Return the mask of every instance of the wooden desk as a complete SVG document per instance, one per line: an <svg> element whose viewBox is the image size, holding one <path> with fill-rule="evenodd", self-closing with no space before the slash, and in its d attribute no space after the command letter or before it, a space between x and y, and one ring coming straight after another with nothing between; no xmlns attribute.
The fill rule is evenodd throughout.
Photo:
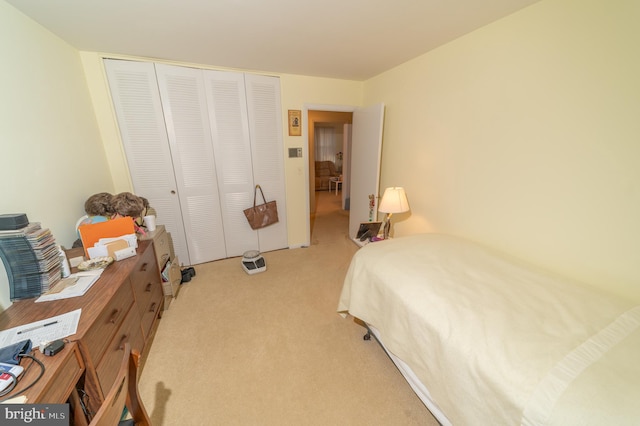
<svg viewBox="0 0 640 426"><path fill-rule="evenodd" d="M129 342L132 348L139 350L144 356L148 351L162 310L163 297L161 281L151 241L139 241L137 256L114 263L106 268L99 279L84 296L56 301L36 303L31 299L17 301L0 315L0 329L7 329L73 311L79 308L82 310L77 333L68 337L70 342L62 352L52 357L46 357L35 351L38 357L46 366L46 373L34 387L25 393L29 403L62 403L66 401L84 371L84 390L89 397L89 407L92 412L96 412L113 383L122 358L122 351L125 342ZM34 364L28 374L38 374L39 367ZM29 363L28 359L21 364Z"/></svg>

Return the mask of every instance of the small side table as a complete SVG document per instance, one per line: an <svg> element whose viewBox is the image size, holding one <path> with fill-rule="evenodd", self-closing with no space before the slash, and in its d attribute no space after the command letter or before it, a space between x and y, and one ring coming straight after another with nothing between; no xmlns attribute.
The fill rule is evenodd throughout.
<svg viewBox="0 0 640 426"><path fill-rule="evenodd" d="M329 192L331 192L332 184L333 182L335 185L335 190L336 196L338 193L339 188L340 190L340 185L342 184L342 180L338 177L333 177L329 178Z"/></svg>

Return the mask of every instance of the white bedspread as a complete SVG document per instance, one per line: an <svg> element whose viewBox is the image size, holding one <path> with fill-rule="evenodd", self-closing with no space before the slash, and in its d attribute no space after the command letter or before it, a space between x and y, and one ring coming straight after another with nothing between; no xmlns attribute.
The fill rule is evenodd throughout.
<svg viewBox="0 0 640 426"><path fill-rule="evenodd" d="M338 309L371 324L378 330L387 349L408 364L429 390L433 399L454 425L622 424L640 424L640 307L588 287L551 275L472 243L454 237L436 234L423 234L369 244L355 254L345 279Z"/></svg>

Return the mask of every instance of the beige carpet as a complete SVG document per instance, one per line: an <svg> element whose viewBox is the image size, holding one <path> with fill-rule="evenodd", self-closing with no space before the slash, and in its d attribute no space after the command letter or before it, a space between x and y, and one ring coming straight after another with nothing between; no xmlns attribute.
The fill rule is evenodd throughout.
<svg viewBox="0 0 640 426"><path fill-rule="evenodd" d="M336 313L338 299L346 269L357 247L347 236L348 214L340 209L340 196L327 192L318 193L318 210L312 223L312 244L309 248L289 249L264 253L268 271L250 276L242 270L239 257L195 266L197 275L191 282L183 284L178 296L164 314L142 374L139 388L154 425L438 425L377 343L361 339L366 331L351 318L345 319Z"/></svg>

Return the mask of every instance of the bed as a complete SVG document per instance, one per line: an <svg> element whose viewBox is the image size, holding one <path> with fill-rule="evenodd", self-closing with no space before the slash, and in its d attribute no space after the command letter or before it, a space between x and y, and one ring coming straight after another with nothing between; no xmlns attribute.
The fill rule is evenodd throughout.
<svg viewBox="0 0 640 426"><path fill-rule="evenodd" d="M640 424L640 306L590 287L551 274L472 242L443 234L420 234L368 244L355 253L347 273L339 300L338 313L359 319L371 330L418 395L440 423L459 425L613 425Z"/></svg>

